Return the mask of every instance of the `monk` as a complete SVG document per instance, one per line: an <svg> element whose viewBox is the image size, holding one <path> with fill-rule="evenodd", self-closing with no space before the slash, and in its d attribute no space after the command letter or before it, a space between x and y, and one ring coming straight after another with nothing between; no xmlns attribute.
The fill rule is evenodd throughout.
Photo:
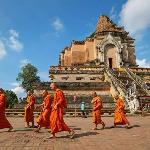
<svg viewBox="0 0 150 150"><path fill-rule="evenodd" d="M5 115L6 101L6 97L3 89L1 87L0 89L0 129L9 128L8 132L9 131L10 131L14 128L12 126L7 119Z"/></svg>
<svg viewBox="0 0 150 150"><path fill-rule="evenodd" d="M50 117L51 107L52 99L51 101L51 96L49 95L47 90L43 90L45 91L42 93L43 101L44 102L40 105L35 108L37 108L41 107L42 109L42 111L40 115L37 120L38 127L35 131L35 132L39 132L41 128L42 127L49 128L50 124Z"/></svg>
<svg viewBox="0 0 150 150"><path fill-rule="evenodd" d="M102 100L99 96L98 97L96 92L95 92L92 93L93 98L91 102L93 105L93 123L95 124L95 128L94 126L93 130L97 130L97 126L98 124L102 124L102 129L106 128L105 127L105 123L101 120L101 110L103 107Z"/></svg>
<svg viewBox="0 0 150 150"><path fill-rule="evenodd" d="M29 128L32 127L34 128L34 109L35 101L36 101L32 91L28 91L27 96L27 106L25 108L25 116L24 117L26 124L25 128ZM32 126L29 125L30 122L32 122Z"/></svg>
<svg viewBox="0 0 150 150"><path fill-rule="evenodd" d="M74 136L74 130L70 129L65 123L63 119L63 109L66 108L67 108L67 104L63 91L57 88L57 85L55 83L51 83L50 87L51 89L51 90L55 91L54 98L52 105L52 109L50 117L50 126L52 137L49 138L55 138L55 134L58 132L64 131L68 131L70 135L70 138L73 138Z"/></svg>
<svg viewBox="0 0 150 150"><path fill-rule="evenodd" d="M116 105L114 117L114 127L116 127L118 125L125 125L125 126L128 130L130 128L130 124L125 115L124 111L124 107L125 107L123 98L121 98L117 95L116 97L115 95Z"/></svg>

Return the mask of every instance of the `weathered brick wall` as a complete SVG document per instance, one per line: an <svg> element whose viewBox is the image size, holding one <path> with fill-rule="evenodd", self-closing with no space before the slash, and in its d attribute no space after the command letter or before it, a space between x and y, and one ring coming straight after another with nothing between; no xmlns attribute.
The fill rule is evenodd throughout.
<svg viewBox="0 0 150 150"><path fill-rule="evenodd" d="M71 50L70 49L68 50L69 49L65 50L64 59L64 66L70 66L71 64Z"/></svg>
<svg viewBox="0 0 150 150"><path fill-rule="evenodd" d="M52 81L57 82L102 82L104 79L104 75L92 74L87 75L89 74L80 74L76 73L78 74L57 74L55 75L55 79Z"/></svg>
<svg viewBox="0 0 150 150"><path fill-rule="evenodd" d="M94 54L94 48L95 44L94 46L94 41L86 41L85 43L85 47L87 51L85 52L88 52L88 59L87 57L86 61L90 61L95 59ZM87 54L86 53L86 55L87 55Z"/></svg>
<svg viewBox="0 0 150 150"><path fill-rule="evenodd" d="M82 63L80 64L85 63L86 49L84 48L84 44L72 44L71 51L71 64L79 64Z"/></svg>

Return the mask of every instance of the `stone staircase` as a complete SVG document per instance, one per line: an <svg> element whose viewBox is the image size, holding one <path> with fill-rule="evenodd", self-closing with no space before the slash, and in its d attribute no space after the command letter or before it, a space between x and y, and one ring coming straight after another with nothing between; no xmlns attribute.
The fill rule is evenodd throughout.
<svg viewBox="0 0 150 150"><path fill-rule="evenodd" d="M131 113L135 113L139 108L140 110L140 105L142 97L143 96L150 96L150 92L145 85L145 83L143 79L139 76L134 73L128 68L121 68L121 70L117 69L111 69L106 67L105 70L105 74L106 80L108 80L111 84L111 88L110 93L111 91L112 95L119 94L125 98L125 103L127 108L128 107L129 108Z"/></svg>

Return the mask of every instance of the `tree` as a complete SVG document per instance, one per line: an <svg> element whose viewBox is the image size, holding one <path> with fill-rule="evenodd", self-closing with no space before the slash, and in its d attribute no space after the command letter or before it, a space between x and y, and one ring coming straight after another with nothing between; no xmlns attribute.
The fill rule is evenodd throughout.
<svg viewBox="0 0 150 150"><path fill-rule="evenodd" d="M16 94L14 92L10 90L6 90L5 92L7 100L6 107L9 108L13 108L15 104L19 103L18 102L18 99Z"/></svg>
<svg viewBox="0 0 150 150"><path fill-rule="evenodd" d="M38 84L36 83L40 83L40 77L36 74L38 73L38 69L31 64L29 62L28 64L22 67L20 73L19 73L17 78L16 80L20 82L21 86L26 90L26 92L29 90L33 90L33 85Z"/></svg>

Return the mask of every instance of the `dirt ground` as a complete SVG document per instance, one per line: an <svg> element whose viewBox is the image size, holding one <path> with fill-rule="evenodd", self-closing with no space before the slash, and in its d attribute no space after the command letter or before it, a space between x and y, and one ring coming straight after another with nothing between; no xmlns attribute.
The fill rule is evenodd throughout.
<svg viewBox="0 0 150 150"><path fill-rule="evenodd" d="M57 139L45 139L50 136L49 130L44 128L38 133L34 133L32 129L24 129L24 121L22 117L15 117L17 118L12 117L8 118L8 119L14 128L14 132L6 132L8 129L0 130L0 150L150 150L150 116L143 117L139 116L135 116L133 117L128 117L128 119L132 125L132 129L126 129L122 127L114 128L110 128L113 124L113 117L104 117L102 118L106 125L106 129L102 130L100 125L98 130L92 130L93 125L91 117L87 118L65 118L66 123L75 130L76 134L74 139L70 139L67 132L62 132L57 134Z"/></svg>

